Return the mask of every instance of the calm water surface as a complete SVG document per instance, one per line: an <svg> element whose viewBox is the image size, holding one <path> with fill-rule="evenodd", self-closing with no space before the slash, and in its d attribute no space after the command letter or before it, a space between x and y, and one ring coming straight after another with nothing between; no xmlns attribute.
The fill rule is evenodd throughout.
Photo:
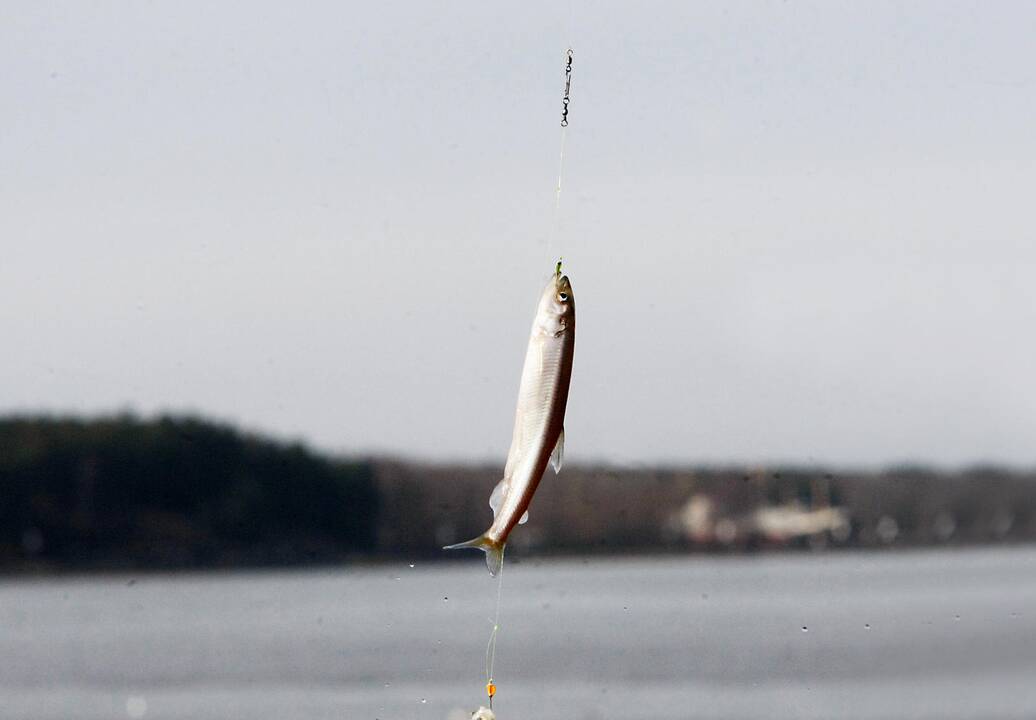
<svg viewBox="0 0 1036 720"><path fill-rule="evenodd" d="M528 558L507 565L496 670L499 720L556 720L694 718L983 718L1036 718L1036 548L958 552L536 562ZM115 718L284 720L322 718L462 720L480 701L496 586L474 552L463 562L445 565L408 563L317 572L104 577L0 581L0 718L110 720Z"/></svg>

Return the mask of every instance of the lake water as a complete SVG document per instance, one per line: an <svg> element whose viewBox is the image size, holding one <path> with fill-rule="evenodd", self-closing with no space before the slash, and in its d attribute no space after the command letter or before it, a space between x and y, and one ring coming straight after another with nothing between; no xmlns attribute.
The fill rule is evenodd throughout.
<svg viewBox="0 0 1036 720"><path fill-rule="evenodd" d="M658 720L662 718L954 718L1036 718L1036 549L1000 549L950 552L554 561L513 560L506 566L496 671L499 720ZM474 553L452 564L403 563L325 571L232 574L128 575L0 582L0 718L82 720L129 718L201 720L391 719L461 720L483 700L484 656L497 589L480 556Z"/></svg>

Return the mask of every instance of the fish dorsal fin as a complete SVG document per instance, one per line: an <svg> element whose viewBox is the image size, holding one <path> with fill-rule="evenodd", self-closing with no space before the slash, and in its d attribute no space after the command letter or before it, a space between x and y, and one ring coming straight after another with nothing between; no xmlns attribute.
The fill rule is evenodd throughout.
<svg viewBox="0 0 1036 720"><path fill-rule="evenodd" d="M507 479L505 478L500 481L495 487L490 496L489 503L495 518L498 513L503 501L507 488Z"/></svg>
<svg viewBox="0 0 1036 720"><path fill-rule="evenodd" d="M529 512L527 509L523 514L519 520L519 525L524 524L528 521L529 517Z"/></svg>
<svg viewBox="0 0 1036 720"><path fill-rule="evenodd" d="M551 464L556 474L559 473L562 467L563 460L565 433L563 428L562 428L550 459Z"/></svg>

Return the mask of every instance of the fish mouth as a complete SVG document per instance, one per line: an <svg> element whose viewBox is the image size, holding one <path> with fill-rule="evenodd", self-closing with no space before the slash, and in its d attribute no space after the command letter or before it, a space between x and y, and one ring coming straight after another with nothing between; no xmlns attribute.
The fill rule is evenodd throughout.
<svg viewBox="0 0 1036 720"><path fill-rule="evenodd" d="M555 300L561 303L566 303L570 301L572 297L572 291L570 282L567 276L562 276L555 282Z"/></svg>

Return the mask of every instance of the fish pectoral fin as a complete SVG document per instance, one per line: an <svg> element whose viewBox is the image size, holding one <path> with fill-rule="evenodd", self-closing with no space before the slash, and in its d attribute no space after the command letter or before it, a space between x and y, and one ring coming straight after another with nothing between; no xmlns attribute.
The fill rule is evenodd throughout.
<svg viewBox="0 0 1036 720"><path fill-rule="evenodd" d="M529 517L529 512L527 509L523 514L519 520L519 525L524 524L528 521Z"/></svg>
<svg viewBox="0 0 1036 720"><path fill-rule="evenodd" d="M555 446L550 458L551 464L556 474L559 473L562 467L563 460L565 433L563 428L562 428Z"/></svg>
<svg viewBox="0 0 1036 720"><path fill-rule="evenodd" d="M490 496L489 503L495 518L503 502L504 496L507 490L507 479L505 478L500 481L495 487Z"/></svg>

